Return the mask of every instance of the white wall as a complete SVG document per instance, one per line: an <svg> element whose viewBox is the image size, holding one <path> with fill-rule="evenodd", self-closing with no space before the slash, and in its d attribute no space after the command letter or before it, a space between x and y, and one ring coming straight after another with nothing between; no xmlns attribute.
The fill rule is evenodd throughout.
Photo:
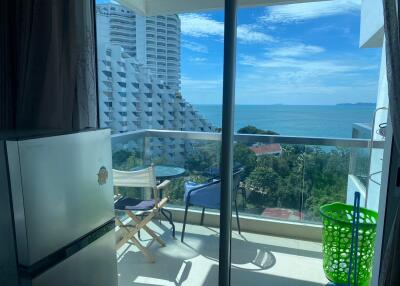
<svg viewBox="0 0 400 286"><path fill-rule="evenodd" d="M349 175L348 178L347 190L347 194L346 203L350 205L354 205L354 195L356 191L360 192L360 205L363 206L365 205L365 199L366 191L365 186L361 183L357 177L353 175Z"/></svg>
<svg viewBox="0 0 400 286"><path fill-rule="evenodd" d="M368 188L368 196L367 207L377 211L379 206L380 186L382 172L383 156L383 149L373 149L371 155L370 174L370 178ZM383 46L382 50L382 54L378 92L376 110L383 107L388 108L388 88L386 72L386 66L385 47ZM377 110L374 125L374 129L375 131L373 135L373 140L384 140L385 138L375 132L379 129L379 124L388 122L387 121L388 114L387 110Z"/></svg>
<svg viewBox="0 0 400 286"><path fill-rule="evenodd" d="M378 134L379 126L382 123L386 123L388 114L386 110L377 110L383 107L388 108L388 90L386 72L386 60L384 44L383 19L383 10L382 1L376 0L362 0L360 31L360 47L365 48L382 48L379 80L377 93L376 112L375 120L373 123L374 134L372 136L374 140L385 140L385 138ZM361 191L362 206L367 199L367 208L378 211L379 203L381 179L383 159L383 149L373 149L371 153L369 173L370 178L368 181L368 190L366 193L364 187L357 184L356 179L349 175L348 184L347 203L353 204L355 190Z"/></svg>
<svg viewBox="0 0 400 286"><path fill-rule="evenodd" d="M377 47L381 47L382 45L384 32L383 31L383 26L384 22L383 17L383 5L381 0L363 0L362 3L361 14L360 37L360 47L366 48Z"/></svg>

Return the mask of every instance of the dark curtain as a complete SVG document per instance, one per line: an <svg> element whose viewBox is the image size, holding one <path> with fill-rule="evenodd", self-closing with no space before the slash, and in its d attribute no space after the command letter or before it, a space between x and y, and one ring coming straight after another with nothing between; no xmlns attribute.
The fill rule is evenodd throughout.
<svg viewBox="0 0 400 286"><path fill-rule="evenodd" d="M7 129L15 127L15 118L13 114L16 107L16 97L12 95L12 91L15 90L13 78L15 78L15 66L12 62L13 56L15 49L15 33L11 33L11 30L14 24L14 13L10 13L11 11L15 12L15 1L1 1L0 4L0 128L2 129L6 128Z"/></svg>
<svg viewBox="0 0 400 286"><path fill-rule="evenodd" d="M0 30L1 34L0 53L0 78L1 82L0 97L0 127L12 129L53 129L70 131L82 129L86 127L97 127L97 84L95 50L95 5L93 0L2 0L0 4Z"/></svg>
<svg viewBox="0 0 400 286"><path fill-rule="evenodd" d="M400 196L398 172L400 164L400 94L400 46L399 15L398 11L397 0L383 0L384 8L384 18L385 22L384 26L386 43L386 56L389 102L389 108L393 132L393 140L391 157L387 199L385 214L384 235L383 233L381 264L379 279L379 285L400 285L400 211L399 207L400 203Z"/></svg>

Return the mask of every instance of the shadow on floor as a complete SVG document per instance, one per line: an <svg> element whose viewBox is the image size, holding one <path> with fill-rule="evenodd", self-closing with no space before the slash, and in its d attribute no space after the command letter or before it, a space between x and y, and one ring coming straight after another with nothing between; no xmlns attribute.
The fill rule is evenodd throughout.
<svg viewBox="0 0 400 286"><path fill-rule="evenodd" d="M281 277L263 273L259 273L251 271L236 269L232 268L231 273L231 285L234 286L248 285L255 286L265 286L269 285L274 286L321 286L322 284L310 282L311 281L303 281L286 277ZM209 286L213 285L218 285L218 266L213 266L209 274L203 284Z"/></svg>
<svg viewBox="0 0 400 286"><path fill-rule="evenodd" d="M169 231L164 232L162 237L168 246L160 247L154 242L149 248L156 258L156 262L152 264L147 262L146 258L132 246L126 251L121 251L118 264L119 280L119 286L136 285L172 285L176 286L183 285L195 286L200 285L217 285L218 271L219 234L205 229L204 235L186 232L184 244L180 242L180 233L177 231L177 239L172 238ZM300 250L288 247L283 247L260 243L249 242L244 239L232 238L232 277L233 285L270 285L305 286L322 285L303 281L261 273L260 271L272 268L276 264L276 259L272 252L276 252L320 258L321 254L317 252ZM163 229L165 227L158 225Z"/></svg>

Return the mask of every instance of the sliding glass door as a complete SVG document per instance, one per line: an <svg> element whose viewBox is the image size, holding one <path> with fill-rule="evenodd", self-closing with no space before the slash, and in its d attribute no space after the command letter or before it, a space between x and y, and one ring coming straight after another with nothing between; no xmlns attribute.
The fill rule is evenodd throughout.
<svg viewBox="0 0 400 286"><path fill-rule="evenodd" d="M382 199L388 178L382 171L388 164L391 136L388 127L388 108L385 53L383 49L382 18L373 26L368 16L373 7L362 6L356 1L328 1L268 6L268 1L244 1L206 2L150 1L144 6L130 0L97 1L97 24L97 46L100 126L113 131L113 169L132 172L154 165L158 184L168 184L160 195L168 199L168 203L147 226L166 243L163 248L144 230L135 234L135 238L155 257L150 264L140 247L128 241L117 249L120 285L270 285L324 285L335 278L329 274L346 265L349 257L327 260L331 254L324 245L324 223L320 209L329 204L353 205L355 193L360 193L361 206L381 214L386 210ZM151 190L139 187L118 189L122 195L137 200L154 200ZM117 212L117 216L131 228L136 228L131 218ZM116 228L117 241L124 237L124 229ZM137 212L139 220L146 220L147 211ZM372 272L372 259L365 268L369 276Z"/></svg>
<svg viewBox="0 0 400 286"><path fill-rule="evenodd" d="M352 216L341 216L340 209L352 212L355 194L359 194L361 207L366 207L361 212L361 223L365 224L358 234L358 279L368 283L373 272L376 227L380 216L386 211L379 199L385 200L387 177L383 175L390 153L386 141L392 139L388 129L388 103L385 54L382 31L373 30L369 14L375 8L349 1L325 1L296 4L245 8L238 8L237 43L237 72L236 87L234 161L243 171L231 204L238 208L239 220L233 214L231 285L242 285L249 281L254 285L326 285L329 281L346 285L349 271L354 269L355 256L349 254L352 246ZM376 25L383 28L383 15L379 14L381 22Z"/></svg>

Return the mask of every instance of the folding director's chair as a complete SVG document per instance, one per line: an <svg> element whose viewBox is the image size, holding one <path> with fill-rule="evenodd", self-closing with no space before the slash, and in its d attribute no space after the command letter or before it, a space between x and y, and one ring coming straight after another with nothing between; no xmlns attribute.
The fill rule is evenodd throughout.
<svg viewBox="0 0 400 286"><path fill-rule="evenodd" d="M117 243L117 250L128 241L130 241L148 258L149 262L155 262L155 258L150 252L147 247L143 246L135 236L142 229L147 232L150 236L162 246L165 246L165 242L152 230L147 225L152 219L166 204L168 200L168 197L159 200L159 194L162 189L166 187L169 183L167 180L158 185L157 184L153 166L137 171L125 171L113 170L113 177L114 185L116 188L116 199L114 204L115 210L122 211L126 213L132 220L133 224L124 224L118 216L116 218L116 223L124 232L123 236ZM136 199L128 197L125 197L119 194L118 187L130 187L151 188L153 193L153 199L147 200ZM145 212L146 216L142 216L143 219L138 218Z"/></svg>

